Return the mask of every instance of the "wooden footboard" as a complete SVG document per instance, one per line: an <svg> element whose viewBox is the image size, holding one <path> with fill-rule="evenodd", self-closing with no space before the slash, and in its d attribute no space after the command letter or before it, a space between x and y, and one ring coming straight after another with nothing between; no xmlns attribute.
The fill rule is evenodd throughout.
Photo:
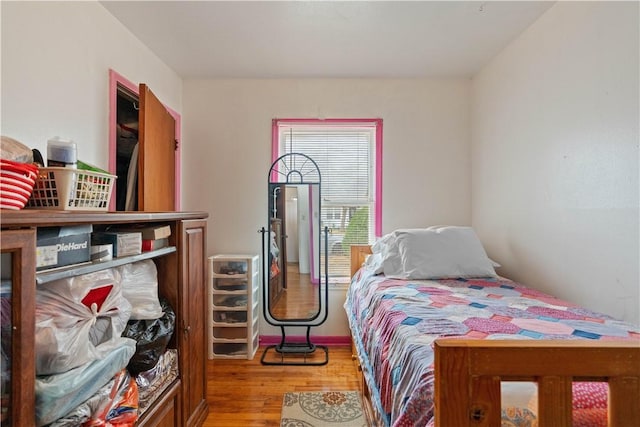
<svg viewBox="0 0 640 427"><path fill-rule="evenodd" d="M605 341L592 342L583 340L569 341L529 340L524 341L504 340L481 340L439 339L435 342L435 424L440 427L459 426L499 426L501 421L500 390L500 381L532 381L538 384L538 426L568 427L572 425L572 381L606 381L609 386L609 426L637 426L640 421L640 341L609 342Z"/></svg>

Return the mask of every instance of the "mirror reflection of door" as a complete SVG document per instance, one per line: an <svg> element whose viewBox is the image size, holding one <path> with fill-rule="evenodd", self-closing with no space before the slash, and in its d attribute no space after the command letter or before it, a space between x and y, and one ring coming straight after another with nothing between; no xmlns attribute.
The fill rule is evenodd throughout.
<svg viewBox="0 0 640 427"><path fill-rule="evenodd" d="M274 183L269 185L270 199L270 229L273 241L277 247L278 255L270 257L271 268L269 281L270 311L273 318L279 320L304 320L317 318L320 311L320 290L318 276L318 259L319 213L319 197L317 184L284 184Z"/></svg>

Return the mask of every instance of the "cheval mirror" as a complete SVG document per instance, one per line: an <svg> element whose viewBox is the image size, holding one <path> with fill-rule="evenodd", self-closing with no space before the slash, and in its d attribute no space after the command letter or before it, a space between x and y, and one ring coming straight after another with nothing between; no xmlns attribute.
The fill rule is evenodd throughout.
<svg viewBox="0 0 640 427"><path fill-rule="evenodd" d="M308 156L298 153L289 153L278 158L271 166L268 177L268 229L262 228L263 292L263 309L265 320L271 325L280 327L282 336L280 344L266 347L260 362L269 365L325 365L328 361L328 350L326 346L313 345L310 339L310 328L323 324L328 314L327 229L321 230L321 175L317 164ZM306 332L306 342L293 342L287 339L285 327L302 327ZM321 257L322 250L326 253Z"/></svg>

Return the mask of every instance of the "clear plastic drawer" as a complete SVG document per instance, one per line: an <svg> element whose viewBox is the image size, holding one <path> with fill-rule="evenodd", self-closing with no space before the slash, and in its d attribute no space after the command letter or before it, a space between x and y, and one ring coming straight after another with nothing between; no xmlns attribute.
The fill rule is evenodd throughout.
<svg viewBox="0 0 640 427"><path fill-rule="evenodd" d="M247 311L213 311L213 321L217 323L226 323L230 324L239 323L247 323Z"/></svg>
<svg viewBox="0 0 640 427"><path fill-rule="evenodd" d="M248 297L245 293L245 295L213 295L213 303L214 307L233 308L246 308L248 299Z"/></svg>

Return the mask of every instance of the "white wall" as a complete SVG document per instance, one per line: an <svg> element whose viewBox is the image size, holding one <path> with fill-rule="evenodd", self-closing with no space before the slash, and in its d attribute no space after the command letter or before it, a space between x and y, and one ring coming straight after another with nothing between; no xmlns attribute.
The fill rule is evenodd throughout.
<svg viewBox="0 0 640 427"><path fill-rule="evenodd" d="M491 256L506 266L500 273L573 302L640 325L639 228L639 13L637 2L558 2L474 78L472 110L472 221Z"/></svg>
<svg viewBox="0 0 640 427"><path fill-rule="evenodd" d="M183 197L183 205L186 209L209 211L212 217L208 231L208 254L241 252L260 253L261 242L258 230L267 224L267 176L271 161L271 123L273 118L383 118L383 233L396 228L446 223L451 224L469 224L471 220L470 206L469 109L470 81L465 79L367 80L327 80L225 80L185 81L183 99L183 137L189 148L183 154ZM328 322L312 332L317 335L348 335L343 305L345 289L331 291L331 308ZM279 334L276 329L270 331L262 324L261 334Z"/></svg>
<svg viewBox="0 0 640 427"><path fill-rule="evenodd" d="M46 156L46 140L56 135L74 140L78 146L78 158L105 168L108 161L109 68L113 69L134 83L146 82L162 102L179 112L182 108L182 80L97 2L2 2L0 6L1 20L1 83L1 132L39 150Z"/></svg>
<svg viewBox="0 0 640 427"><path fill-rule="evenodd" d="M45 152L47 138L55 135L75 139L82 159L106 168L108 136L108 68L112 68L133 82L146 82L161 100L183 115L183 208L210 212L208 253L261 251L258 229L267 223L266 177L270 161L271 119L278 117L380 117L384 119L383 168L383 231L430 224L469 224L472 220L491 256L506 265L502 273L585 306L639 323L638 126L638 3L559 2L475 77L473 82L461 79L343 80L219 80L184 82L179 77L96 2L1 2L1 132ZM334 290L330 321L316 333L324 335L347 334L341 303L345 290Z"/></svg>

